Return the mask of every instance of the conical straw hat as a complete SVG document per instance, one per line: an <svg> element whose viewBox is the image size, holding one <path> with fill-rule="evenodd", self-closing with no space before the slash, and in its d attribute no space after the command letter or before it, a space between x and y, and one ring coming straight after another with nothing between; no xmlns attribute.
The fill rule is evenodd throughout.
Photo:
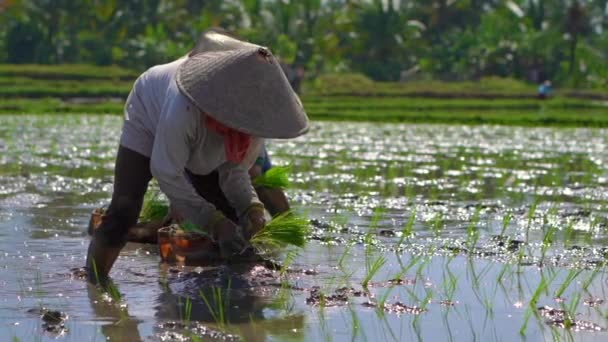
<svg viewBox="0 0 608 342"><path fill-rule="evenodd" d="M177 84L181 92L191 100L200 110L229 127L254 136L266 138L293 138L306 133L309 127L309 121L300 101L284 75L278 61L267 48L238 40L213 31L203 35L207 48L201 52L193 54L179 67L177 75Z"/></svg>

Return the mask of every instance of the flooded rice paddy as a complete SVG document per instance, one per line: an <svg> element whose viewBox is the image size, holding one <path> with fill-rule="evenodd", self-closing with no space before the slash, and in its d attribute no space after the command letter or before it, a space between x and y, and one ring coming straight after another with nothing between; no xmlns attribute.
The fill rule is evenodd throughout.
<svg viewBox="0 0 608 342"><path fill-rule="evenodd" d="M113 161L121 123L119 116L1 116L0 125L0 329L3 340L113 340L126 341L245 340L250 341L389 340L459 341L554 340L601 341L608 339L607 267L608 131L595 129L566 129L471 126L316 123L308 135L293 141L272 141L269 146L276 165L294 165L288 194L295 208L310 218L314 227L307 247L300 251L284 251L271 257L283 267L255 263L202 268L160 264L155 245L128 244L112 271L117 292L105 293L83 281L78 268L84 266L89 213L107 202L111 193Z"/></svg>

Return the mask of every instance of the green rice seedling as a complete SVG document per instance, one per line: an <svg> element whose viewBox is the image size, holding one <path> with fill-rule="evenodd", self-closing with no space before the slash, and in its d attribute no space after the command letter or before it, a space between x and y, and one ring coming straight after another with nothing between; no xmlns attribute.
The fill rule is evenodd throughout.
<svg viewBox="0 0 608 342"><path fill-rule="evenodd" d="M374 211L374 212L371 218L370 225L370 230L376 231L379 226L380 221L381 221L386 213L386 209L385 209L381 207L377 207Z"/></svg>
<svg viewBox="0 0 608 342"><path fill-rule="evenodd" d="M525 334L529 320L532 314L537 315L536 307L541 294L546 293L550 285L555 279L557 275L557 272L553 273L548 281L544 274L541 271L541 280L538 286L532 295L524 318L524 322L520 330L520 335L525 335Z"/></svg>
<svg viewBox="0 0 608 342"><path fill-rule="evenodd" d="M281 286L271 302L268 307L276 310L280 310L286 313L292 313L295 308L294 302L290 300L293 298L293 293L289 287L289 283L282 281Z"/></svg>
<svg viewBox="0 0 608 342"><path fill-rule="evenodd" d="M387 261L385 257L384 256L380 256L372 262L367 261L366 264L366 273L364 278L362 281L362 287L367 288L369 282L372 278L382 267L386 262Z"/></svg>
<svg viewBox="0 0 608 342"><path fill-rule="evenodd" d="M289 175L292 169L291 166L284 166L282 167L272 167L266 172L261 175L256 177L252 182L254 186L262 186L270 188L288 188L290 185L289 179Z"/></svg>
<svg viewBox="0 0 608 342"><path fill-rule="evenodd" d="M503 237L513 217L512 213L509 211L503 216L502 223L502 227L500 235Z"/></svg>
<svg viewBox="0 0 608 342"><path fill-rule="evenodd" d="M554 296L559 298L563 296L563 294L565 291L570 285L583 271L582 269L574 269L570 270L564 281L561 285L556 291Z"/></svg>
<svg viewBox="0 0 608 342"><path fill-rule="evenodd" d="M531 229L532 223L533 222L536 210L540 201L540 197L535 197L535 198L531 206L527 216L528 220L526 227L525 236L525 241L528 242L529 240L529 230Z"/></svg>
<svg viewBox="0 0 608 342"><path fill-rule="evenodd" d="M289 267L293 262L298 255L298 251L294 250L290 250L287 254L279 271L280 277L284 277Z"/></svg>
<svg viewBox="0 0 608 342"><path fill-rule="evenodd" d="M433 221L431 226L431 230L436 237L439 236L444 226L443 217L442 213L438 213L434 216Z"/></svg>
<svg viewBox="0 0 608 342"><path fill-rule="evenodd" d="M597 276L600 272L600 269L596 268L597 269L593 269L592 273L590 275L587 279L583 281L582 285L582 289L586 291L587 291L589 287L593 281ZM605 270L605 266L604 266L601 271L603 274Z"/></svg>
<svg viewBox="0 0 608 342"><path fill-rule="evenodd" d="M350 303L349 303L347 307L351 316L351 340L355 341L360 332L365 333L361 330L361 326L360 321L357 315L356 310L353 309ZM363 340L367 340L367 339L364 334L363 336Z"/></svg>
<svg viewBox="0 0 608 342"><path fill-rule="evenodd" d="M447 264L444 270L444 279L442 283L442 286L445 290L446 299L450 301L452 301L454 296L454 294L457 288L458 277L452 272L448 265ZM447 272L447 276L446 278L446 274Z"/></svg>
<svg viewBox="0 0 608 342"><path fill-rule="evenodd" d="M480 207L477 207L474 214L472 219L467 227L467 241L466 243L470 253L472 252L476 245L480 235L477 226L479 220L481 209Z"/></svg>
<svg viewBox="0 0 608 342"><path fill-rule="evenodd" d="M505 264L500 271L497 276L497 280L496 284L503 284L503 280L505 275L507 271L510 271L511 265L509 264Z"/></svg>
<svg viewBox="0 0 608 342"><path fill-rule="evenodd" d="M179 223L179 227L188 233L194 233L205 236L209 236L208 232L202 229L197 225L189 221Z"/></svg>
<svg viewBox="0 0 608 342"><path fill-rule="evenodd" d="M163 219L167 215L169 211L169 207L165 202L160 199L160 191L149 191L145 193L143 205L140 214L140 220L145 221L153 221Z"/></svg>
<svg viewBox="0 0 608 342"><path fill-rule="evenodd" d="M420 262L420 260L424 258L424 254L420 254L410 259L410 261L405 265L401 267L402 273L404 274Z"/></svg>
<svg viewBox="0 0 608 342"><path fill-rule="evenodd" d="M566 305L564 301L561 304L561 308L566 312L563 319L564 323L564 327L568 330L572 328L574 324L573 320L576 315L576 309L580 302L582 295L580 291L575 292L570 300L570 303Z"/></svg>
<svg viewBox="0 0 608 342"><path fill-rule="evenodd" d="M540 264L543 264L548 250L553 243L554 237L557 231L557 227L553 225L549 225L549 226L545 231L542 244L541 251ZM548 221L548 216L552 216L550 215L557 212L557 208L553 207L544 217L544 221Z"/></svg>
<svg viewBox="0 0 608 342"><path fill-rule="evenodd" d="M352 245L351 243L347 243L345 247L343 252L338 261L338 266L341 271L345 274L348 274L348 272L346 271L344 262L352 249Z"/></svg>
<svg viewBox="0 0 608 342"><path fill-rule="evenodd" d="M112 299L116 304L122 300L122 296L116 285L111 282L108 282L107 286L105 286L105 288Z"/></svg>
<svg viewBox="0 0 608 342"><path fill-rule="evenodd" d="M310 230L310 222L305 218L295 215L290 212L287 212L276 216L251 238L250 243L257 248L278 248L290 245L302 248L306 243L306 237Z"/></svg>
<svg viewBox="0 0 608 342"><path fill-rule="evenodd" d="M184 322L187 326L190 322L192 310L192 302L190 298L188 297L187 296L184 305L184 309L183 316L180 308L179 312L180 316L180 320L184 321ZM181 309L181 301L182 297L178 297L178 305Z"/></svg>
<svg viewBox="0 0 608 342"><path fill-rule="evenodd" d="M397 251L401 246L405 239L411 237L413 234L413 226L415 222L416 218L416 211L414 208L411 213L401 232L401 236L396 246Z"/></svg>
<svg viewBox="0 0 608 342"><path fill-rule="evenodd" d="M231 280L229 280L226 290L221 287L211 287L211 296L209 299L202 290L199 291L199 295L205 303L209 311L217 325L223 330L226 328L227 320L226 311L229 306L230 299L229 296L224 297L223 291L226 291L227 295L230 290L231 286Z"/></svg>
<svg viewBox="0 0 608 342"><path fill-rule="evenodd" d="M568 244L572 242L576 234L574 228L575 221L573 220L569 220L568 224L565 229L564 236L564 244Z"/></svg>
<svg viewBox="0 0 608 342"><path fill-rule="evenodd" d="M431 303L434 296L435 295L433 290L429 287L430 288L426 288L426 295L421 302L421 306L420 307L423 311L426 310L427 307L429 303ZM416 315L419 316L421 315Z"/></svg>

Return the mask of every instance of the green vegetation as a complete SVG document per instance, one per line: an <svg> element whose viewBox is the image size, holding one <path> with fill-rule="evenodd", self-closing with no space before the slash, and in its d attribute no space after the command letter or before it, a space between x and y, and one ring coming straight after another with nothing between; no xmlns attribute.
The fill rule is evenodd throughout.
<svg viewBox="0 0 608 342"><path fill-rule="evenodd" d="M266 172L261 175L257 177L253 180L253 186L263 186L273 188L285 188L289 187L289 175L291 171L291 166L287 166L285 167L273 167Z"/></svg>
<svg viewBox="0 0 608 342"><path fill-rule="evenodd" d="M561 90L553 99L543 101L536 99L534 88L524 83L508 79L486 78L476 82L413 82L403 83L375 82L361 75L346 74L334 75L323 76L312 82L306 83L302 98L308 115L314 120L444 123L526 125L591 126L608 127L607 107L604 94L592 91ZM18 70L21 66L0 65L0 85L5 85L0 88L0 114L27 113L31 114L56 113L122 114L125 99L136 75L128 70L114 67L90 67L76 65L72 72L68 66L27 66L23 75L10 74L8 70ZM256 182L265 182L273 186L282 187L288 170L277 169Z"/></svg>
<svg viewBox="0 0 608 342"><path fill-rule="evenodd" d="M310 224L308 220L289 212L278 215L265 225L263 229L256 233L251 239L251 243L255 246L274 248L279 248L289 245L303 248L306 243L306 238L310 229Z"/></svg>
<svg viewBox="0 0 608 342"><path fill-rule="evenodd" d="M607 58L608 42L604 33L608 25L608 14L605 1L571 1L481 0L457 1L305 0L173 1L143 0L135 2L105 1L41 1L11 0L0 2L0 63L80 64L119 65L139 70L183 56L194 46L199 34L210 27L221 26L244 38L270 47L286 63L305 67L307 77L343 71L363 74L373 79L385 81L410 80L474 80L489 76L507 77L537 83L550 78L555 84L606 90L608 71ZM86 66L71 75L75 78L90 71ZM107 76L121 78L126 75L118 69Z"/></svg>
<svg viewBox="0 0 608 342"><path fill-rule="evenodd" d="M144 222L160 220L166 217L169 211L169 207L164 200L160 199L160 191L147 191L144 197L144 200L141 212L140 213L140 220Z"/></svg>

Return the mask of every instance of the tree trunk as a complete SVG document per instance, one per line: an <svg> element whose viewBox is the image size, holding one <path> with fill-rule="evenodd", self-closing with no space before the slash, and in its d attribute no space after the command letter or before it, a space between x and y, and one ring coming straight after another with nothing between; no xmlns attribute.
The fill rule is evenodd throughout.
<svg viewBox="0 0 608 342"><path fill-rule="evenodd" d="M570 53L569 60L570 58L569 65L569 73L570 77L574 76L574 74L576 70L576 49L578 41L578 35L574 34L572 38L570 45Z"/></svg>

